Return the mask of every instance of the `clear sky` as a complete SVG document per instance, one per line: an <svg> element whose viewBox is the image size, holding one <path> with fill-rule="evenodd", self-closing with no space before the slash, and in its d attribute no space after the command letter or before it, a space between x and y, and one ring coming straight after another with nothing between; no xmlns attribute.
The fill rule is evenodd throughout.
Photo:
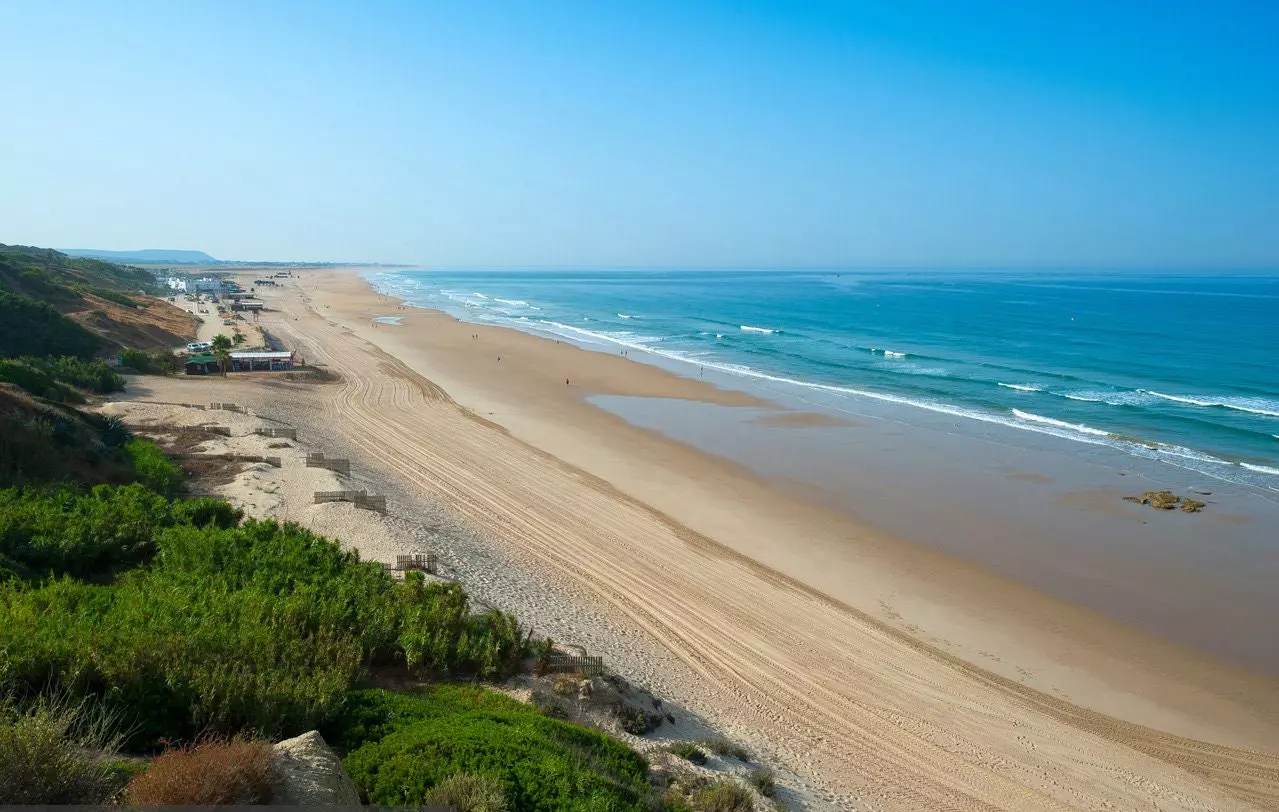
<svg viewBox="0 0 1279 812"><path fill-rule="evenodd" d="M369 260L447 266L954 266L1279 267L1279 4L1270 0L967 0L856 2L404 2L5 2L0 3L0 242L103 249L188 248L236 259Z"/></svg>

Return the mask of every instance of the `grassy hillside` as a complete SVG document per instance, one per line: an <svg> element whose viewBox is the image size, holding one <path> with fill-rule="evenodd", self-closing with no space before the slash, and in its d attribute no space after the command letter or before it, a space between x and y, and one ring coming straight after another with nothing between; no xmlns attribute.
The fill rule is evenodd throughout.
<svg viewBox="0 0 1279 812"><path fill-rule="evenodd" d="M31 355L73 355L81 358L126 347L149 349L182 344L195 335L195 322L188 314L152 296L161 292L147 270L88 258L73 258L56 251L34 247L0 245L0 356Z"/></svg>

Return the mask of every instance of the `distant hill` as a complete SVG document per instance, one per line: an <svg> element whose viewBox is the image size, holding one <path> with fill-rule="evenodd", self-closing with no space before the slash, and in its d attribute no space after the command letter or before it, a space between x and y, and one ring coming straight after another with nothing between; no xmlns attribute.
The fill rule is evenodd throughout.
<svg viewBox="0 0 1279 812"><path fill-rule="evenodd" d="M114 251L91 249L60 249L61 253L77 257L89 257L120 262L211 264L219 261L203 251L164 249L147 249L135 251Z"/></svg>

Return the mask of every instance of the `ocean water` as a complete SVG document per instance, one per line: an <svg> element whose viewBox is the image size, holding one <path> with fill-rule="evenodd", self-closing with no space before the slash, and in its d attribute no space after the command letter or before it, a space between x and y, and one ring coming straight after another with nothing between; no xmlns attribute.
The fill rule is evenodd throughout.
<svg viewBox="0 0 1279 812"><path fill-rule="evenodd" d="M689 374L759 385L838 411L853 411L866 402L893 405L906 423L913 414L947 415L960 429L998 424L1036 435L1051 435L1091 447L1103 446L1266 493L1279 494L1279 276L1246 275L749 271L377 272L367 275L376 288L416 306L440 309L468 321L506 326L652 362Z"/></svg>

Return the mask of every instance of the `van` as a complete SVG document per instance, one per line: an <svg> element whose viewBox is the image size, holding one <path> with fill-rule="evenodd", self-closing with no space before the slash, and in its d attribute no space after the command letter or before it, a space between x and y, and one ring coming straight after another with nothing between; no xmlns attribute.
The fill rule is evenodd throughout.
<svg viewBox="0 0 1279 812"><path fill-rule="evenodd" d="M211 342L193 342L186 345L186 350L193 352L210 349L211 349Z"/></svg>

